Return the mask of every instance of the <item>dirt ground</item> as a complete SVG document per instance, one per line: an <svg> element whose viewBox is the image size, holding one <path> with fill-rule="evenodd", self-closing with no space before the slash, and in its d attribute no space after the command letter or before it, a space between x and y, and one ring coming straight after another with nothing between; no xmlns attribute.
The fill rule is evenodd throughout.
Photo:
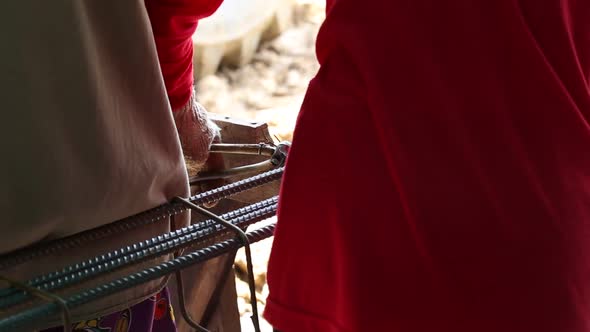
<svg viewBox="0 0 590 332"><path fill-rule="evenodd" d="M277 38L262 45L250 64L240 68L221 68L217 74L202 78L196 86L199 101L211 112L259 121L266 121L269 125L272 133L283 139L291 139L295 119L309 81L319 69L315 55L315 40L320 25L324 18L324 0L298 0L295 7L292 27L284 32Z"/></svg>
<svg viewBox="0 0 590 332"><path fill-rule="evenodd" d="M315 40L320 25L324 18L324 0L297 0L293 17L293 25L277 38L262 45L251 63L241 68L222 68L217 74L201 78L196 87L199 101L211 112L257 121L263 121L269 124L270 132L281 140L291 140L296 117L309 81L319 69L315 55ZM269 291L266 285L266 267L273 239L267 239L252 246L257 288L257 298L261 314ZM249 304L250 298L247 283L238 277L236 281L239 299L238 305L242 318L242 331L254 331L250 321L251 309ZM236 264L237 275L242 275L246 268L244 251L238 253ZM267 322L262 321L262 332L273 331Z"/></svg>

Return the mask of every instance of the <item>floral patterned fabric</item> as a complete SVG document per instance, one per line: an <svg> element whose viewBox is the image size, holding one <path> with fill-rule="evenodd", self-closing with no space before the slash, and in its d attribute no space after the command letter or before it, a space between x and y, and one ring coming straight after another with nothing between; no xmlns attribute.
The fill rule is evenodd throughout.
<svg viewBox="0 0 590 332"><path fill-rule="evenodd" d="M102 317L86 321L76 323L73 328L73 332L176 332L176 325L173 310L170 303L170 299L168 289L166 288L159 293L140 303L125 310ZM43 332L63 332L63 326L42 331Z"/></svg>

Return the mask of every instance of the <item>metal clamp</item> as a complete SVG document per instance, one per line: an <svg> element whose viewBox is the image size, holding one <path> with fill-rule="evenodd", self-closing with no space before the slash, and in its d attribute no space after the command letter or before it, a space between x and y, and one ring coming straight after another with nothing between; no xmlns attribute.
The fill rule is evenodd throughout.
<svg viewBox="0 0 590 332"><path fill-rule="evenodd" d="M288 153L291 146L291 143L287 141L283 141L277 145L273 154L272 155L270 160L272 164L276 167L282 167L285 165Z"/></svg>

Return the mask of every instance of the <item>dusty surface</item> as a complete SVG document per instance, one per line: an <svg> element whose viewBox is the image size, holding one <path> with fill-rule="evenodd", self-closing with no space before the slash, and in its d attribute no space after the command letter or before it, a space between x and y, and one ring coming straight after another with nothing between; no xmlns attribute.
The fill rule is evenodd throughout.
<svg viewBox="0 0 590 332"><path fill-rule="evenodd" d="M315 41L318 29L324 17L323 1L313 0L299 0L294 11L293 26L276 39L262 45L251 63L241 68L222 68L217 74L202 78L196 86L199 101L211 112L225 114L257 121L266 121L271 126L271 133L283 139L291 139L295 119L309 81L317 73L318 66L315 54Z"/></svg>
<svg viewBox="0 0 590 332"><path fill-rule="evenodd" d="M259 121L264 121L269 124L271 133L280 139L291 140L296 117L309 81L319 69L315 55L315 40L320 25L324 18L324 0L298 0L293 17L293 27L274 40L262 45L251 63L241 68L223 68L215 75L206 77L197 83L198 100L211 112ZM263 311L268 291L266 284L266 267L273 239L268 239L252 246L259 312ZM238 273L237 287L239 298L239 306L242 317L242 331L254 331L250 322L251 309L249 304L250 298L247 284L242 280L246 266L244 253L239 251L236 263L236 269ZM264 320L261 327L263 332L273 331Z"/></svg>

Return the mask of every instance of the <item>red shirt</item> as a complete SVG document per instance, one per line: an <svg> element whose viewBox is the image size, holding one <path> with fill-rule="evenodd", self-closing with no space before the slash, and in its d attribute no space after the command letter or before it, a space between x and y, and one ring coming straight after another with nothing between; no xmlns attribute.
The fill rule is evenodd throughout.
<svg viewBox="0 0 590 332"><path fill-rule="evenodd" d="M317 53L321 68L309 87L298 121L282 187L278 226L268 272L270 294L264 316L281 332L297 331L492 332L590 332L590 0L496 0L492 1L376 0L372 1L334 0L319 34Z"/></svg>
<svg viewBox="0 0 590 332"><path fill-rule="evenodd" d="M192 37L197 27L198 20L211 15L221 4L223 0L144 0L151 22L161 68L172 109L176 110L188 103L193 87L193 46Z"/></svg>

